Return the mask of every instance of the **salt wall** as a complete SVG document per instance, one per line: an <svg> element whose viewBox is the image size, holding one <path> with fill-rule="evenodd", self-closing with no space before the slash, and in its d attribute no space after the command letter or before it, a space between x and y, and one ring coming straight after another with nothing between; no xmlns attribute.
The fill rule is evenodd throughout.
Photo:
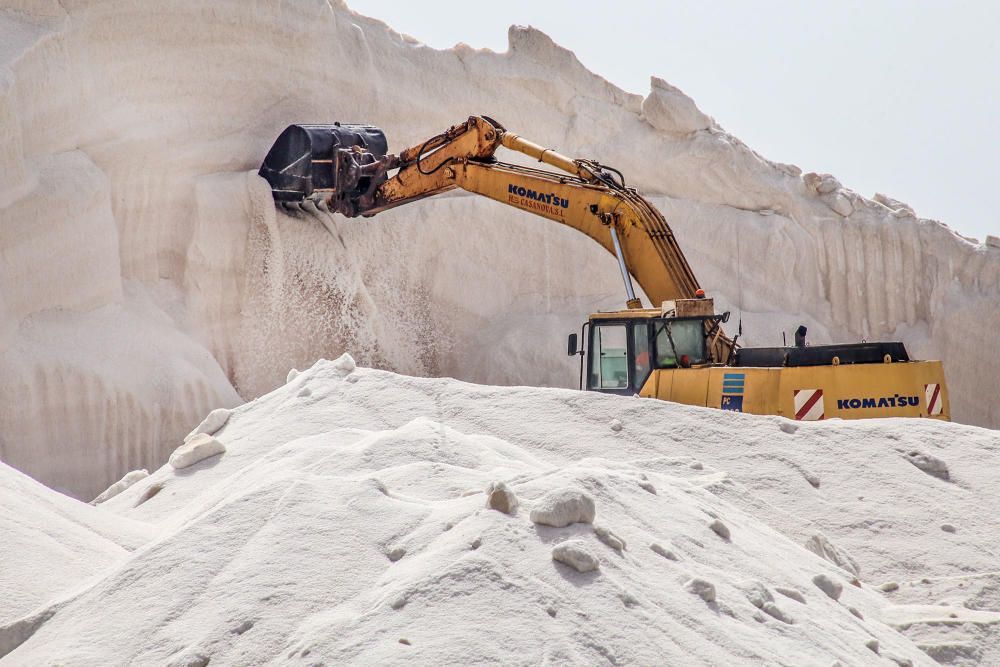
<svg viewBox="0 0 1000 667"><path fill-rule="evenodd" d="M82 497L93 496L128 469L157 466L207 410L248 400L282 383L289 368L350 351L359 362L411 374L448 375L479 382L575 386L577 366L564 352L564 339L592 309L620 305L622 296L614 261L576 232L471 196L457 195L411 205L365 221L274 210L266 185L252 173L280 131L291 122L361 121L379 125L398 151L476 113L485 113L542 144L617 166L665 212L704 287L743 318L746 342L776 344L782 331L805 322L813 342L900 338L914 355L944 360L956 420L1000 426L1000 408L991 397L1000 365L987 340L1000 328L1000 249L964 238L887 196L862 197L830 177L767 161L721 128L681 92L655 77L646 97L626 93L584 68L573 55L533 28L511 27L506 53L468 48L433 50L335 2L178 2L6 0L0 25L0 458L58 489Z"/></svg>

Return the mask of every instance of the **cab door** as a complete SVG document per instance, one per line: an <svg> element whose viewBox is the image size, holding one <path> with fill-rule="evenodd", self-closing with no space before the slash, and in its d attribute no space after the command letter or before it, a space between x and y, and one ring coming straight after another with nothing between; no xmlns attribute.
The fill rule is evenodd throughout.
<svg viewBox="0 0 1000 667"><path fill-rule="evenodd" d="M631 380L628 327L625 323L618 322L596 323L591 326L591 341L587 389L609 393L629 393Z"/></svg>

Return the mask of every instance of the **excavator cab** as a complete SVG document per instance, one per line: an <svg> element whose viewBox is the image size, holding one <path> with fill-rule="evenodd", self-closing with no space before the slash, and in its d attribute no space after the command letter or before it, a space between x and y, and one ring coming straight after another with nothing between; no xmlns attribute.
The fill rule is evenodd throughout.
<svg viewBox="0 0 1000 667"><path fill-rule="evenodd" d="M581 335L586 342L586 351L576 349L578 335L570 334L567 351L571 355L579 354L581 358L581 388L604 393L631 395L639 393L653 372L662 369L693 369L719 365L726 360L718 359L712 343L718 339L721 324L728 320L729 313L714 314L712 298L670 300L660 309L633 309L594 314L582 327Z"/></svg>

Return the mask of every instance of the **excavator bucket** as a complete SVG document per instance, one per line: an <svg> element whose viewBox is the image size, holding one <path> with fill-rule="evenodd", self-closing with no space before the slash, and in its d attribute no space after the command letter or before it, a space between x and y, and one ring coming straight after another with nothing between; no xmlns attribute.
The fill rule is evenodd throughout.
<svg viewBox="0 0 1000 667"><path fill-rule="evenodd" d="M386 155L388 146L386 137L380 129L367 125L336 123L332 125L289 125L279 136L266 156L258 173L270 183L275 202L299 202L313 197L315 193L351 198L371 190L372 179L384 179L384 173L363 169L365 165L375 163Z"/></svg>

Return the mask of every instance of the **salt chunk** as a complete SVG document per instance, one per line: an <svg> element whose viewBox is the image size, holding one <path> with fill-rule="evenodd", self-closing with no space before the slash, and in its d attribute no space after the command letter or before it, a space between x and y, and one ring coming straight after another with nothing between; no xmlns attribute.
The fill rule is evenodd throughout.
<svg viewBox="0 0 1000 667"><path fill-rule="evenodd" d="M770 592L764 584L758 581L754 581L740 586L749 602L759 609L763 608L766 603L773 602L773 597Z"/></svg>
<svg viewBox="0 0 1000 667"><path fill-rule="evenodd" d="M351 373L356 369L356 364L352 356L348 353L344 353L330 364L336 370L341 377L345 377Z"/></svg>
<svg viewBox="0 0 1000 667"><path fill-rule="evenodd" d="M731 536L730 529L723 522L718 519L714 519L709 525L712 530L723 539L728 541Z"/></svg>
<svg viewBox="0 0 1000 667"><path fill-rule="evenodd" d="M714 120L700 111L694 101L680 90L663 80L656 77L651 77L651 92L643 101L641 107L643 118L654 127L662 131L670 133L687 134L714 126Z"/></svg>
<svg viewBox="0 0 1000 667"><path fill-rule="evenodd" d="M518 500L514 493L502 481L496 481L489 484L486 489L487 500L486 507L495 510L508 514L514 514L518 505Z"/></svg>
<svg viewBox="0 0 1000 667"><path fill-rule="evenodd" d="M783 587L775 587L775 591L782 595L798 602L802 604L806 604L806 601L803 595L797 590Z"/></svg>
<svg viewBox="0 0 1000 667"><path fill-rule="evenodd" d="M655 553L669 560L675 561L679 559L674 552L668 549L657 543L650 544L650 549Z"/></svg>
<svg viewBox="0 0 1000 667"><path fill-rule="evenodd" d="M894 211L901 211L907 213L911 216L915 215L914 209L907 204L881 193L875 193L873 200Z"/></svg>
<svg viewBox="0 0 1000 667"><path fill-rule="evenodd" d="M765 602L760 609L775 619L787 624L793 624L795 620L777 606L773 601Z"/></svg>
<svg viewBox="0 0 1000 667"><path fill-rule="evenodd" d="M168 663L169 667L206 667L210 662L210 658L202 653L198 652L183 653Z"/></svg>
<svg viewBox="0 0 1000 667"><path fill-rule="evenodd" d="M301 373L297 369L293 368L288 371L286 378L286 384L291 382Z"/></svg>
<svg viewBox="0 0 1000 667"><path fill-rule="evenodd" d="M789 434L793 434L797 432L799 428L799 426L790 421L786 420L782 420L779 424L779 429L783 432Z"/></svg>
<svg viewBox="0 0 1000 667"><path fill-rule="evenodd" d="M860 568L857 562L849 553L833 544L826 536L821 533L815 533L805 544L805 548L824 559L840 567L855 576L860 575Z"/></svg>
<svg viewBox="0 0 1000 667"><path fill-rule="evenodd" d="M203 460L223 453L226 449L224 444L210 435L199 433L179 447L170 455L168 462L175 469L182 469L193 465Z"/></svg>
<svg viewBox="0 0 1000 667"><path fill-rule="evenodd" d="M91 502L92 505L97 505L110 499L128 488L135 483L149 476L148 471L144 469L127 472L121 479L110 486L93 500Z"/></svg>
<svg viewBox="0 0 1000 667"><path fill-rule="evenodd" d="M821 174L813 172L804 174L803 179L808 189L816 194L823 195L834 193L841 189L842 185L836 178L829 174Z"/></svg>
<svg viewBox="0 0 1000 667"><path fill-rule="evenodd" d="M695 577L691 579L685 584L685 588L690 592L699 596L706 602L714 602L716 599L716 590L714 584L704 579Z"/></svg>
<svg viewBox="0 0 1000 667"><path fill-rule="evenodd" d="M569 540L555 546L552 551L552 556L553 560L560 562L573 568L579 572L587 572L599 569L599 561L588 549L585 543L581 540Z"/></svg>
<svg viewBox="0 0 1000 667"><path fill-rule="evenodd" d="M812 578L813 583L831 598L835 600L839 599L843 589L843 585L835 581L825 574L818 574Z"/></svg>
<svg viewBox="0 0 1000 667"><path fill-rule="evenodd" d="M946 463L936 456L918 451L910 451L904 457L917 468L930 475L946 480L950 480L950 475L948 467Z"/></svg>
<svg viewBox="0 0 1000 667"><path fill-rule="evenodd" d="M536 524L542 524L557 527L563 527L573 523L592 523L596 514L596 508L593 499L585 493L575 489L566 488L554 490L548 493L540 499L530 513L530 520Z"/></svg>
<svg viewBox="0 0 1000 667"><path fill-rule="evenodd" d="M844 217L850 216L854 211L854 207L851 200L838 191L834 193L823 195L822 200L831 210Z"/></svg>
<svg viewBox="0 0 1000 667"><path fill-rule="evenodd" d="M213 435L221 429L229 420L232 411L226 408L218 408L210 412L195 429L192 430L185 438L185 443L198 434L202 434Z"/></svg>
<svg viewBox="0 0 1000 667"><path fill-rule="evenodd" d="M625 549L625 541L621 538L613 533L608 529L604 527L599 527L595 526L594 531L599 540L613 549L620 552Z"/></svg>

